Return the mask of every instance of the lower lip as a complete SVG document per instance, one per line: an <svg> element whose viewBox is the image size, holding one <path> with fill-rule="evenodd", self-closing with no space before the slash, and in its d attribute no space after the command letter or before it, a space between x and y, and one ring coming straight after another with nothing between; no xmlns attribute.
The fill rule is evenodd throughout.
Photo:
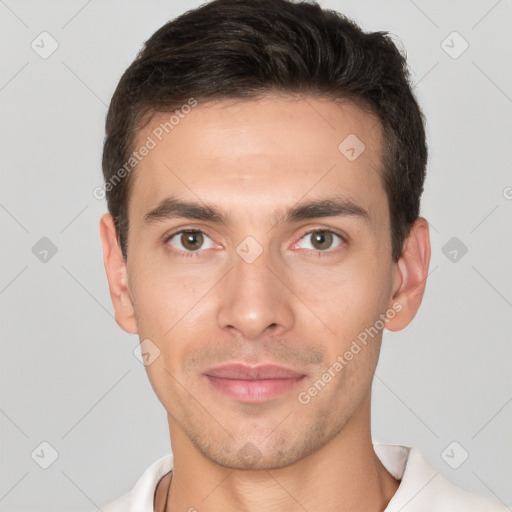
<svg viewBox="0 0 512 512"><path fill-rule="evenodd" d="M304 376L293 378L265 379L263 380L250 380L232 379L216 377L206 375L207 379L215 389L241 402L254 403L262 403L277 398L293 389L296 385L304 379Z"/></svg>

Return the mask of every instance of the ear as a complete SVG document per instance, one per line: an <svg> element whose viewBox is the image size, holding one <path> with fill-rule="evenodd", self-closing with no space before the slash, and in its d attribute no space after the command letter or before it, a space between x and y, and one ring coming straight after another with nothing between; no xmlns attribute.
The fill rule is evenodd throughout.
<svg viewBox="0 0 512 512"><path fill-rule="evenodd" d="M404 328L411 322L420 306L425 289L431 253L428 222L420 216L413 225L407 238L404 243L402 255L394 265L393 274L393 291L388 307L398 313L386 323L386 329L392 331L398 331Z"/></svg>
<svg viewBox="0 0 512 512"><path fill-rule="evenodd" d="M104 214L100 221L100 233L103 250L105 268L109 285L110 293L115 313L115 319L119 326L128 333L137 334L137 328L133 304L128 286L128 276L126 263L117 239L115 224L110 214Z"/></svg>

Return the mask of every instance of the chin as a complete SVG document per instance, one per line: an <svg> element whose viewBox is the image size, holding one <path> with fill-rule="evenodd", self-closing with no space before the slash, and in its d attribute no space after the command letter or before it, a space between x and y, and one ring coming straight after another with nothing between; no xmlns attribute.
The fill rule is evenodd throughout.
<svg viewBox="0 0 512 512"><path fill-rule="evenodd" d="M226 439L224 443L220 442L213 442L205 446L201 443L193 442L203 456L216 464L232 470L251 470L255 471L280 469L294 464L321 448L324 442L321 435L306 436L301 439L299 444L295 444L289 435L282 435L270 442L265 438L260 441L236 441L232 438Z"/></svg>

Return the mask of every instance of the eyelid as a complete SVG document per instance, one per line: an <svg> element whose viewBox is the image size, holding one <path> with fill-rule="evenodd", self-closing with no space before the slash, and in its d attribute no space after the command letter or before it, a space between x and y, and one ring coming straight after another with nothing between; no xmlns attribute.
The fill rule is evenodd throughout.
<svg viewBox="0 0 512 512"><path fill-rule="evenodd" d="M318 226L318 227L306 229L302 233L291 245L292 248L296 246L300 240L302 240L305 236L319 232L328 232L338 236L341 240L340 246L345 245L349 242L349 238L346 234L331 227L326 227ZM168 232L162 236L164 244L169 245L170 240L177 235L189 232L202 234L211 240L216 246L223 246L217 242L206 232L204 228L194 227L182 227L178 228L174 228L170 233ZM177 249L172 246L172 250L191 255L201 252L208 249L199 249L196 251L186 251ZM310 249L304 249L302 250L313 251L319 253L334 253L339 246L337 246L333 249L320 250Z"/></svg>
<svg viewBox="0 0 512 512"><path fill-rule="evenodd" d="M206 236L213 240L211 235L210 236L205 228L199 227L190 227L184 226L186 227L176 227L166 232L161 238L166 243L173 237L178 234L190 232L197 233L201 233Z"/></svg>
<svg viewBox="0 0 512 512"><path fill-rule="evenodd" d="M170 250L184 256L189 255L193 255L211 249L215 249L212 247L205 249L199 249L195 251L189 251L177 248L171 245L170 242L172 239L178 235L181 235L185 233L200 233L211 241L212 245L216 245L218 247L219 245L207 232L199 228L184 227L180 228L176 228L169 233L164 234L162 238L165 245L171 248Z"/></svg>
<svg viewBox="0 0 512 512"><path fill-rule="evenodd" d="M329 227L317 227L315 228L311 228L304 231L302 233L296 240L292 245L292 248L296 246L305 236L319 232L326 232L331 233L335 235L341 239L340 245L332 249L323 250L307 249L302 250L314 251L318 253L331 253L336 252L336 249L347 244L349 240L348 236L341 232L336 229Z"/></svg>

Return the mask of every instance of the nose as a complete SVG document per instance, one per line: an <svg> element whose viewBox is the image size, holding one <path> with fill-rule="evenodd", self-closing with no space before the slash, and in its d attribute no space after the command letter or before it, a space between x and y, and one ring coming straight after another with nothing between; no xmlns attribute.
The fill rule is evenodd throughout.
<svg viewBox="0 0 512 512"><path fill-rule="evenodd" d="M294 315L291 302L294 295L286 284L287 280L282 271L278 271L272 263L268 251L264 251L255 261L249 263L237 254L234 255L234 268L228 273L220 291L220 302L217 319L219 327L245 339L255 340L262 336L270 334L279 335L291 329L294 323Z"/></svg>

